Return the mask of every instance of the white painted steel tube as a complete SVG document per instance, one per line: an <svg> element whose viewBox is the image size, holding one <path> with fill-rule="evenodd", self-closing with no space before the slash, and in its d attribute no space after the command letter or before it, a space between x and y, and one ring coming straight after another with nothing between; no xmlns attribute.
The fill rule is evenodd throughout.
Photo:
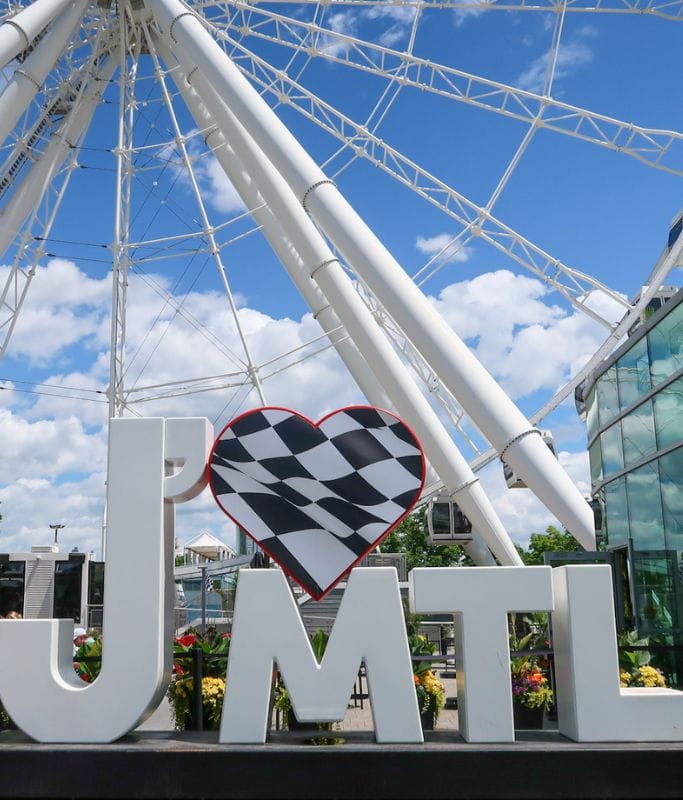
<svg viewBox="0 0 683 800"><path fill-rule="evenodd" d="M89 125L96 107L117 65L115 57L109 57L101 67L95 79L91 80L84 90L78 105L74 107L58 129L51 137L39 159L33 164L21 183L4 208L0 217L0 257L4 254L16 235L35 208L55 172L69 153L73 144L81 137Z"/></svg>
<svg viewBox="0 0 683 800"><path fill-rule="evenodd" d="M578 490L538 435L518 437L531 429L529 422L411 280L367 226L205 29L197 15L179 0L146 0L161 30L206 77L282 175L308 212L372 290L494 447L505 454L505 460L585 548L594 548L595 542L592 512Z"/></svg>
<svg viewBox="0 0 683 800"><path fill-rule="evenodd" d="M505 530L466 461L444 429L435 413L406 371L396 353L351 285L341 266L279 173L275 169L213 90L205 76L195 70L191 80L208 110L273 213L279 221L306 267L304 271L293 275L295 282L308 281L313 277L382 383L399 413L415 430L429 459L446 485L454 489L464 484L469 484L458 496L461 507L501 563L505 565L518 565L522 562Z"/></svg>
<svg viewBox="0 0 683 800"><path fill-rule="evenodd" d="M391 401L365 360L348 336L334 310L315 283L304 272L304 264L276 218L261 196L232 149L214 122L213 118L195 91L186 81L185 73L176 69L171 74L199 129L206 131L205 138L214 155L245 204L256 222L261 228L266 239L278 258L284 266L322 329L327 335L361 391L371 404L385 408L391 406ZM167 64L171 63L170 51L159 38L155 36L154 45Z"/></svg>
<svg viewBox="0 0 683 800"><path fill-rule="evenodd" d="M263 205L263 199L249 177L244 171L243 166L215 124L212 117L196 93L186 81L185 73L177 69L171 72L178 89L199 128L207 132L205 138L213 153L247 207L253 209L252 215L278 258L285 267L322 329L326 333L357 385L370 403L378 407L392 409L393 403L342 325L336 313L316 284L307 277L304 264L269 207ZM496 564L492 554L478 534L474 533L472 542L464 544L464 549L476 564L483 566ZM161 39L156 36L153 43L167 64L173 63L170 52Z"/></svg>
<svg viewBox="0 0 683 800"><path fill-rule="evenodd" d="M247 207L253 210L252 215L278 258L284 266L323 330L327 335L356 383L370 403L378 407L392 409L393 404L360 352L348 336L336 313L319 288L307 275L304 264L269 207L264 202L258 190L244 170L244 166L227 142L215 123L213 118L195 91L186 81L185 73L175 68L172 73L176 86L200 129L206 131L206 141L216 158ZM475 532L472 542L466 543L463 548L478 565L495 565L494 558L482 539ZM155 47L167 64L173 63L171 53L160 38L154 37Z"/></svg>
<svg viewBox="0 0 683 800"><path fill-rule="evenodd" d="M68 4L71 0L36 0L12 17L6 20L0 27L0 68L4 67L16 56L29 47L31 43L38 35Z"/></svg>
<svg viewBox="0 0 683 800"><path fill-rule="evenodd" d="M51 25L44 37L35 49L22 64L15 69L13 76L0 96L0 142L4 141L24 112L31 100L41 87L46 77L67 45L86 8L88 0L75 0Z"/></svg>

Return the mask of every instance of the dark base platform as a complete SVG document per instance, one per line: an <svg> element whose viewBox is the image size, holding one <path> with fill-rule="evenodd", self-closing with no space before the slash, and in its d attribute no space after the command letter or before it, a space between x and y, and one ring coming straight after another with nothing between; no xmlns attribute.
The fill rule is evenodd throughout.
<svg viewBox="0 0 683 800"><path fill-rule="evenodd" d="M111 745L38 745L16 732L0 733L0 798L299 798L303 799L354 798L459 798L542 798L546 800L578 798L680 798L683 794L683 744L576 744L550 731L524 732L515 744L474 745L465 743L455 732L427 732L425 745L376 745L369 734L343 732L347 743L328 747L306 744L308 734L276 734L267 745L217 745L217 733L135 733Z"/></svg>

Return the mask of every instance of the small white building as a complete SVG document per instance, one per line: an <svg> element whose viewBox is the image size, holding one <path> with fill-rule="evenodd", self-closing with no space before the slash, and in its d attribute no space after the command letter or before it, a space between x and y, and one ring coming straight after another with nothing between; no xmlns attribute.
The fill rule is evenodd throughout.
<svg viewBox="0 0 683 800"><path fill-rule="evenodd" d="M32 547L30 552L16 553L0 553L0 613L4 616L11 611L16 611L26 619L69 618L86 627L97 627L101 626L104 575L102 563L94 561L92 553L60 552L57 544Z"/></svg>
<svg viewBox="0 0 683 800"><path fill-rule="evenodd" d="M183 545L181 552L183 559L185 565L199 565L217 561L222 561L234 558L236 555L234 551L223 542L208 531L202 531L191 540Z"/></svg>

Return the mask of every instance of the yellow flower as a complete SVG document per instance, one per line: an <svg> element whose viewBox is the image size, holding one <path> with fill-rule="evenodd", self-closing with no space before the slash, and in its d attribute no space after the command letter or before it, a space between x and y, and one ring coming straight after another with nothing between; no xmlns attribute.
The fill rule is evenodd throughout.
<svg viewBox="0 0 683 800"><path fill-rule="evenodd" d="M662 674L657 670L650 666L641 666L638 670L638 681L642 686L649 687L665 687L666 684Z"/></svg>

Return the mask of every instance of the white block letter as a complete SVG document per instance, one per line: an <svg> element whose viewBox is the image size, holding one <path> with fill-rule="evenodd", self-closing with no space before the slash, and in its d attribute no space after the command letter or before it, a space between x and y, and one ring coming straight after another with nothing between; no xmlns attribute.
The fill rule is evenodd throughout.
<svg viewBox="0 0 683 800"><path fill-rule="evenodd" d="M38 741L91 743L112 741L129 732L155 708L169 683L172 660L171 646L173 630L173 503L165 499L165 474L171 465L185 464L180 472L169 477L169 496L189 496L204 484L209 421L149 419L112 419L110 431L107 494L108 527L103 629L103 654L101 674L93 684L84 684L73 671L73 622L69 620L29 620L0 622L0 697L12 719L24 732ZM197 441L189 442L182 430L186 423L196 433L203 432ZM165 449L166 425L170 432L168 453ZM197 448L204 448L203 462L197 455ZM176 451L177 447L190 448L188 453Z"/></svg>
<svg viewBox="0 0 683 800"><path fill-rule="evenodd" d="M411 610L420 613L454 613L459 726L461 735L469 742L499 742L514 741L510 661L507 614L511 612L549 610L553 609L550 567L472 567L468 568L415 568L409 574Z"/></svg>
<svg viewBox="0 0 683 800"><path fill-rule="evenodd" d="M288 689L297 718L301 721L334 721L343 719L361 661L365 661L377 742L422 742L423 738L396 572L393 568L363 568L352 570L322 662L317 663L295 602L283 574L278 570L242 570L239 575L222 720L219 739L220 743L261 743L266 741L269 700L273 665L276 661Z"/></svg>
<svg viewBox="0 0 683 800"><path fill-rule="evenodd" d="M553 613L553 637L555 657L556 695L560 733L577 741L683 741L683 692L662 688L620 688L616 633L610 567L606 565L562 566L552 570L557 612Z"/></svg>

